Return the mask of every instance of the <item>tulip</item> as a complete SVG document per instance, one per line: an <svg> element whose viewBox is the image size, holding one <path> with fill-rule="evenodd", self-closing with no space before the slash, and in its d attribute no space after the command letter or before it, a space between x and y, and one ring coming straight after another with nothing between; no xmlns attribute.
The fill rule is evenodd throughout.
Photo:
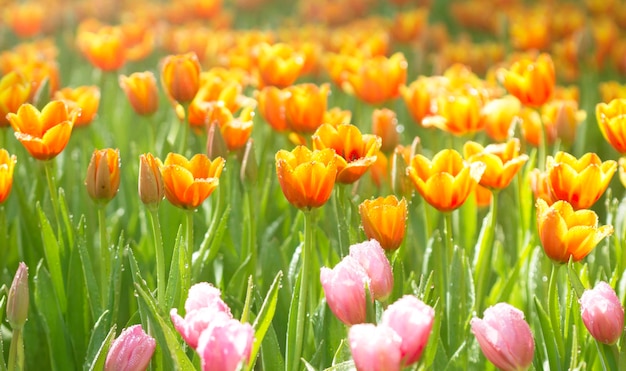
<svg viewBox="0 0 626 371"><path fill-rule="evenodd" d="M357 244L351 245L349 249L349 255L358 261L360 265L364 268L370 280L370 286L372 293L374 299L378 300L385 301L391 293L393 289L393 275L390 263L386 256L384 251L378 241L374 240L370 240Z"/></svg>
<svg viewBox="0 0 626 371"><path fill-rule="evenodd" d="M263 86L276 86L280 88L284 88L293 84L299 76L305 63L304 55L298 52L289 44L279 43L272 45L265 43L259 46L257 59L259 72Z"/></svg>
<svg viewBox="0 0 626 371"><path fill-rule="evenodd" d="M18 37L23 38L36 37L43 29L44 23L48 9L41 3L33 1L25 1L27 2L12 3L5 5L5 23Z"/></svg>
<svg viewBox="0 0 626 371"><path fill-rule="evenodd" d="M373 134L381 138L382 142L381 149L384 153L391 152L399 144L398 121L395 112L389 109L375 109L372 115L372 130Z"/></svg>
<svg viewBox="0 0 626 371"><path fill-rule="evenodd" d="M356 324L365 322L367 313L366 291L366 287L371 290L370 278L368 276L366 271L356 258L349 256L345 256L332 270L322 266L320 273L320 279L328 305L337 318L345 324L349 326Z"/></svg>
<svg viewBox="0 0 626 371"><path fill-rule="evenodd" d="M358 324L350 327L348 338L353 359L357 370L360 371L392 371L401 369L401 354L400 349L402 340L394 330L387 326L376 326L372 324Z"/></svg>
<svg viewBox="0 0 626 371"><path fill-rule="evenodd" d="M348 110L344 110L338 107L333 107L332 109L328 110L324 113L323 120L323 124L329 124L336 127L342 124L350 124L352 117L352 111Z"/></svg>
<svg viewBox="0 0 626 371"><path fill-rule="evenodd" d="M402 365L407 366L412 364L418 361L428 341L432 329L434 318L434 309L424 303L416 297L411 295L405 295L389 306L384 312L382 317L381 324L390 327L398 334L401 339L401 346L400 346Z"/></svg>
<svg viewBox="0 0 626 371"><path fill-rule="evenodd" d="M485 124L485 131L490 138L496 141L505 141L510 135L510 130L515 121L519 119L521 108L521 102L515 97L511 95L507 95L507 96L490 101L483 107L482 111Z"/></svg>
<svg viewBox="0 0 626 371"><path fill-rule="evenodd" d="M6 310L7 319L13 330L20 329L24 326L27 319L29 304L28 267L22 261L19 265L9 290L7 301Z"/></svg>
<svg viewBox="0 0 626 371"><path fill-rule="evenodd" d="M139 175L138 186L138 191L141 201L147 206L157 208L165 195L165 190L160 168L163 164L150 153L140 155Z"/></svg>
<svg viewBox="0 0 626 371"><path fill-rule="evenodd" d="M524 58L514 63L509 70L505 69L498 70L500 80L509 92L520 100L523 105L534 107L538 107L544 104L550 99L555 87L555 74L554 65L551 57L547 54L540 54L536 59Z"/></svg>
<svg viewBox="0 0 626 371"><path fill-rule="evenodd" d="M47 104L41 112L31 104L24 104L19 108L17 113L8 113L7 118L15 131L15 136L24 146L33 157L39 160L48 160L57 156L65 147L68 143L75 120L75 112L69 113L66 104L61 101L52 101Z"/></svg>
<svg viewBox="0 0 626 371"><path fill-rule="evenodd" d="M281 132L287 130L288 126L286 119L285 107L285 103L289 95L286 90L282 90L273 86L268 86L257 92L256 97L259 107L259 111L264 120L277 132Z"/></svg>
<svg viewBox="0 0 626 371"><path fill-rule="evenodd" d="M79 31L77 38L77 43L80 50L83 53L93 66L103 71L117 71L126 63L125 48L123 39L123 35L119 27L109 26L103 26L98 29L93 31Z"/></svg>
<svg viewBox="0 0 626 371"><path fill-rule="evenodd" d="M0 127L9 126L9 122L7 118L7 113L16 113L20 106L27 101L30 95L31 86L22 74L15 71L11 71L0 79Z"/></svg>
<svg viewBox="0 0 626 371"><path fill-rule="evenodd" d="M599 127L604 137L615 150L622 154L626 154L626 99L614 99L607 104L605 103L598 103L596 106L596 116Z"/></svg>
<svg viewBox="0 0 626 371"><path fill-rule="evenodd" d="M406 221L408 213L408 209L406 199L398 200L396 196L391 195L386 197L381 197L371 200L364 200L359 206L359 211L361 218L361 222L366 236L379 242L382 248L389 251L399 248L405 236L406 228Z"/></svg>
<svg viewBox="0 0 626 371"><path fill-rule="evenodd" d="M236 151L244 147L252 132L253 127L254 107L247 107L242 110L237 118L226 108L216 103L211 109L207 119L209 124L215 124L219 125L221 134L228 151Z"/></svg>
<svg viewBox="0 0 626 371"><path fill-rule="evenodd" d="M569 202L574 209L583 209L590 208L602 195L608 186L612 177L617 169L617 163L612 160L602 162L600 158L594 153L588 153L578 159L568 153L560 151L553 157L549 156L547 162L546 168L550 184L552 195L558 200L565 200Z"/></svg>
<svg viewBox="0 0 626 371"><path fill-rule="evenodd" d="M585 326L594 338L600 342L610 345L616 343L619 339L624 329L624 310L614 290L605 282L599 282L593 289L585 291L580 299L581 315Z"/></svg>
<svg viewBox="0 0 626 371"><path fill-rule="evenodd" d="M119 84L135 112L139 115L145 116L149 116L156 112L158 108L158 104L159 100L156 79L153 73L149 71L144 72L137 72L128 76L120 75L119 80Z"/></svg>
<svg viewBox="0 0 626 371"><path fill-rule="evenodd" d="M499 144L491 144L484 147L478 143L471 141L466 142L463 148L465 158L471 162L482 162L487 166L481 178L479 184L485 187L493 189L505 189L529 158L526 154L519 154L519 150L520 144L518 138L514 138L505 143Z"/></svg>
<svg viewBox="0 0 626 371"><path fill-rule="evenodd" d="M281 188L285 197L291 204L300 209L306 208L310 209L320 207L328 201L333 189L337 172L337 168L334 151L330 148L312 151L303 146L299 146L290 152L283 150L278 151L276 155L276 170Z"/></svg>
<svg viewBox="0 0 626 371"><path fill-rule="evenodd" d="M483 103L482 102L483 98L479 95L462 92L463 93L449 93L439 95L435 101L435 108L432 116L425 117L422 121L422 125L426 127L435 127L458 136L476 132L485 126L482 110Z"/></svg>
<svg viewBox="0 0 626 371"><path fill-rule="evenodd" d="M6 201L11 191L13 182L13 177L14 169L17 159L15 155L9 155L8 151L4 149L0 149L0 205Z"/></svg>
<svg viewBox="0 0 626 371"><path fill-rule="evenodd" d="M134 325L123 330L112 344L106 358L104 371L141 371L146 370L156 347L156 343L154 339L145 333L140 325Z"/></svg>
<svg viewBox="0 0 626 371"><path fill-rule="evenodd" d="M506 303L499 303L485 310L483 319L473 318L470 323L472 330L486 358L503 371L509 371L526 370L531 366L534 354L534 340L528 324L524 319L524 313L516 308Z"/></svg>
<svg viewBox="0 0 626 371"><path fill-rule="evenodd" d="M360 67L353 72L348 72L347 80L343 87L350 93L354 94L360 99L369 104L380 104L400 96L400 86L406 83L408 65L403 53L396 53L389 57L379 56L369 58L365 58L359 62Z"/></svg>
<svg viewBox="0 0 626 371"><path fill-rule="evenodd" d="M311 133L316 131L323 123L323 119L327 106L327 97L330 91L330 87L327 83L319 86L311 83L305 84L293 85L285 89L288 94L285 100L285 112L287 124L292 131L299 133Z"/></svg>
<svg viewBox="0 0 626 371"><path fill-rule="evenodd" d="M543 172L536 168L529 173L530 183L531 188L536 199L543 199L547 205L550 205L557 201L552 194L550 187L550 183L547 172Z"/></svg>
<svg viewBox="0 0 626 371"><path fill-rule="evenodd" d="M75 110L80 113L77 116L75 123L76 126L84 126L92 122L95 118L97 114L100 101L100 89L96 86L80 86L76 88L66 88L56 91L52 97L56 100L61 100L65 102L68 107L73 107L69 110Z"/></svg>
<svg viewBox="0 0 626 371"><path fill-rule="evenodd" d="M250 356L254 339L254 331L251 325L247 323L242 323L234 319L221 319L212 324L202 332L198 342L197 352L200 356L202 369L204 371L235 371L245 367L249 361Z"/></svg>
<svg viewBox="0 0 626 371"><path fill-rule="evenodd" d="M336 182L344 184L351 184L357 181L369 168L376 160L375 153L380 149L381 143L380 137L372 135L362 135L356 126L349 124L343 124L336 127L329 124L323 124L316 131L312 137L313 144L313 148L319 150L330 148L334 150L336 154L337 174Z"/></svg>
<svg viewBox="0 0 626 371"><path fill-rule="evenodd" d="M181 104L186 104L192 101L199 89L200 85L200 74L201 68L200 63L196 54L192 52L179 55L168 55L161 63L161 78L163 87L170 98Z"/></svg>
<svg viewBox="0 0 626 371"><path fill-rule="evenodd" d="M436 94L442 85L442 78L421 76L407 86L407 85L400 86L399 90L403 100L411 116L415 122L421 125L424 118L433 114L433 106L432 102Z"/></svg>
<svg viewBox="0 0 626 371"><path fill-rule="evenodd" d="M108 148L107 149L95 150L92 155L87 171L87 176L85 182L89 196L97 203L104 204L108 203L118 192L120 181L120 165L119 150Z"/></svg>
<svg viewBox="0 0 626 371"><path fill-rule="evenodd" d="M196 209L207 198L208 198L219 185L219 179L225 164L225 160L219 156L212 161L204 154L196 154L189 160L181 155L173 153L169 153L164 162L161 171L165 188L165 196L172 205L185 209Z"/></svg>
<svg viewBox="0 0 626 371"><path fill-rule="evenodd" d="M549 206L543 199L538 199L536 203L537 213L537 226L540 239L547 256L555 262L567 263L571 257L575 261L579 261L589 254L602 239L613 233L613 227L609 225L598 227L598 216L591 210L574 210L568 202L560 200Z"/></svg>
<svg viewBox="0 0 626 371"><path fill-rule="evenodd" d="M212 321L221 321L232 318L229 307L221 298L221 291L205 281L192 285L188 293L188 297L185 302L185 318L181 317L176 308L171 309L170 313L170 317L176 329L191 348L197 349L200 337L204 330L209 327Z"/></svg>
<svg viewBox="0 0 626 371"><path fill-rule="evenodd" d="M445 149L436 154L432 161L419 154L413 157L410 164L407 168L406 173L413 183L417 190L427 202L440 211L449 212L461 206L473 191L480 180L486 168L485 164L481 162L466 163L457 151L450 149Z"/></svg>

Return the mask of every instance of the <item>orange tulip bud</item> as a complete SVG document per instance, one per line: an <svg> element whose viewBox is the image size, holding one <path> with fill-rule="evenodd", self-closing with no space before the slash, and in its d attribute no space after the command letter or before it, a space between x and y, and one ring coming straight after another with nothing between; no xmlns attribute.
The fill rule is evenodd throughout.
<svg viewBox="0 0 626 371"><path fill-rule="evenodd" d="M70 110L76 110L78 113L75 124L77 126L83 126L92 122L96 116L98 111L100 100L100 89L96 86L80 86L76 88L65 88L55 92L54 99L64 101Z"/></svg>
<svg viewBox="0 0 626 371"><path fill-rule="evenodd" d="M510 135L510 130L515 121L519 119L521 108L521 102L515 97L511 95L508 95L502 98L496 99L489 102L484 106L482 111L485 123L485 131L489 137L496 141L505 141Z"/></svg>
<svg viewBox="0 0 626 371"><path fill-rule="evenodd" d="M285 101L285 109L287 122L291 130L300 133L312 133L322 124L327 105L327 97L330 91L330 87L327 83L319 86L311 83L290 86L286 89L289 94Z"/></svg>
<svg viewBox="0 0 626 371"><path fill-rule="evenodd" d="M546 255L555 262L567 263L571 257L575 261L580 261L589 254L602 239L613 233L613 227L609 225L598 227L598 218L594 211L586 209L575 211L567 201L558 201L550 206L542 199L538 199L536 203L537 213L537 226L540 239Z"/></svg>
<svg viewBox="0 0 626 371"><path fill-rule="evenodd" d="M334 151L330 148L312 151L303 146L297 146L293 151L279 150L276 155L276 171L281 188L285 197L291 204L300 209L306 208L308 209L322 207L329 199L333 189L337 172L336 160Z"/></svg>
<svg viewBox="0 0 626 371"><path fill-rule="evenodd" d="M17 160L15 155L9 155L8 151L4 149L0 149L0 204L4 203L8 197L12 187L13 182L13 178L14 168Z"/></svg>
<svg viewBox="0 0 626 371"><path fill-rule="evenodd" d="M162 165L161 162L150 153L140 155L138 190L141 201L149 208L157 208L165 195L164 184L160 169Z"/></svg>
<svg viewBox="0 0 626 371"><path fill-rule="evenodd" d="M161 74L162 84L168 96L175 101L182 104L188 103L192 101L199 89L200 85L200 75L201 67L197 55L191 51L191 53L176 55L169 55L161 62Z"/></svg>
<svg viewBox="0 0 626 371"><path fill-rule="evenodd" d="M93 66L103 71L115 71L121 68L126 63L125 48L122 31L119 27L107 26L103 26L98 29L93 31L79 31L77 38L77 43L79 48Z"/></svg>
<svg viewBox="0 0 626 371"><path fill-rule="evenodd" d="M164 162L161 171L165 188L165 195L169 202L174 206L185 209L196 209L205 199L209 197L219 184L219 179L225 164L225 160L221 157L217 157L212 162L205 154L197 154L189 160L181 155L173 153L169 153Z"/></svg>
<svg viewBox="0 0 626 371"><path fill-rule="evenodd" d="M97 203L105 206L110 200L114 198L118 191L120 182L120 165L119 150L108 148L107 149L95 150L92 155L87 171L87 175L85 182L89 196Z"/></svg>
<svg viewBox="0 0 626 371"><path fill-rule="evenodd" d="M463 204L476 187L486 169L486 165L481 162L467 163L456 150L446 149L439 152L433 157L432 161L419 154L413 157L407 170L407 174L417 190L427 202L440 211L445 212L453 211Z"/></svg>
<svg viewBox="0 0 626 371"><path fill-rule="evenodd" d="M540 54L534 61L528 58L522 59L514 63L509 70L503 69L499 70L499 76L506 89L513 95L519 99L524 105L535 107L541 106L549 100L555 88L555 74L554 65L551 57L547 54Z"/></svg>
<svg viewBox="0 0 626 371"><path fill-rule="evenodd" d="M156 79L153 73L149 71L144 72L137 72L130 75L131 76L120 75L119 80L119 84L126 96L135 112L139 115L149 116L156 112L158 108L158 104L159 100Z"/></svg>
<svg viewBox="0 0 626 371"><path fill-rule="evenodd" d="M285 104L289 94L284 90L272 86L268 86L257 92L255 96L258 102L259 107L259 111L264 120L276 131L281 132L287 130L288 126L286 119L285 108Z"/></svg>
<svg viewBox="0 0 626 371"><path fill-rule="evenodd" d="M374 110L372 116L372 130L373 134L379 136L382 141L381 150L384 152L391 152L399 144L398 120L395 112L389 109L384 108Z"/></svg>
<svg viewBox="0 0 626 371"><path fill-rule="evenodd" d="M295 50L290 44L279 43L272 45L264 43L259 46L258 57L258 66L262 84L264 86L272 85L281 88L289 86L295 82L299 75L304 65L305 60L303 55Z"/></svg>
<svg viewBox="0 0 626 371"><path fill-rule="evenodd" d="M618 152L622 154L626 153L626 99L615 99L608 103L598 103L596 106L596 116L599 127L604 137L610 145L614 147Z"/></svg>
<svg viewBox="0 0 626 371"><path fill-rule="evenodd" d="M45 106L41 112L36 108L29 104L24 104L19 108L17 114L9 113L7 118L15 131L15 136L24 146L33 157L39 160L48 160L57 156L66 146L69 140L75 119L75 112L69 112L65 103L61 101L52 101Z"/></svg>
<svg viewBox="0 0 626 371"><path fill-rule="evenodd" d="M19 107L29 99L31 87L27 80L19 73L15 71L11 71L0 79L0 127L9 126L7 115L9 113L16 113Z"/></svg>
<svg viewBox="0 0 626 371"><path fill-rule="evenodd" d="M366 236L370 239L374 239L378 241L383 249L390 251L399 248L404 238L406 229L406 221L408 213L407 203L405 199L398 200L396 196L391 195L386 197L379 197L375 199L363 201L359 206L359 211L361 218L361 222Z"/></svg>

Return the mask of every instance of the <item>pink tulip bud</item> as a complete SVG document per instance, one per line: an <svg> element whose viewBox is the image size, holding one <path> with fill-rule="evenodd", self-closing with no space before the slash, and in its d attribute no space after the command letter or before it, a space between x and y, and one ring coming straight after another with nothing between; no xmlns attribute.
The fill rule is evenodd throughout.
<svg viewBox="0 0 626 371"><path fill-rule="evenodd" d="M227 319L222 321L212 323L208 328L204 330L198 341L197 351L201 358L201 362L203 371L234 371L240 369L240 366L245 366L249 360L254 339L254 331L249 323L242 323L234 319Z"/></svg>
<svg viewBox="0 0 626 371"><path fill-rule="evenodd" d="M320 277L327 302L331 310L337 318L347 325L351 325L365 322L366 318L366 293L365 288L370 286L370 280L365 270L356 259L350 256L347 256L332 269L321 267Z"/></svg>
<svg viewBox="0 0 626 371"><path fill-rule="evenodd" d="M12 329L21 329L24 325L27 319L29 303L28 269L25 263L21 262L19 265L9 290L7 304L7 318Z"/></svg>
<svg viewBox="0 0 626 371"><path fill-rule="evenodd" d="M350 327L348 338L352 355L357 371L389 371L400 370L401 366L401 346L402 340L394 330L389 327L384 325L376 326L372 324L358 324Z"/></svg>
<svg viewBox="0 0 626 371"><path fill-rule="evenodd" d="M146 370L156 347L156 343L154 339L145 333L140 325L134 325L123 330L117 339L113 343L110 348L106 358L104 371L141 371Z"/></svg>
<svg viewBox="0 0 626 371"><path fill-rule="evenodd" d="M433 326L434 312L433 308L424 303L415 296L405 295L387 308L382 316L381 324L388 326L394 330L400 337L402 341L401 348L401 357L403 366L407 366L418 361L428 341Z"/></svg>
<svg viewBox="0 0 626 371"><path fill-rule="evenodd" d="M391 293L393 289L393 276L391 266L379 242L373 239L350 246L350 256L356 259L365 270L370 279L370 286L373 293L373 298L377 300L385 300Z"/></svg>
<svg viewBox="0 0 626 371"><path fill-rule="evenodd" d="M581 313L584 324L593 337L600 342L607 344L613 344L618 341L623 331L624 325L624 310L617 296L612 288L605 282L600 282L591 290L586 290L580 299Z"/></svg>
<svg viewBox="0 0 626 371"><path fill-rule="evenodd" d="M194 284L189 290L188 297L185 303L185 307L186 313L184 319L179 315L177 309L173 308L170 312L171 319L176 329L191 348L197 349L199 339L203 331L214 321L220 322L232 318L229 307L221 298L221 294L220 290L205 282Z"/></svg>
<svg viewBox="0 0 626 371"><path fill-rule="evenodd" d="M528 324L524 319L524 313L516 308L506 303L499 303L485 310L483 319L473 318L470 323L473 332L486 358L503 371L514 370L525 370L529 368L532 362L534 354L534 340Z"/></svg>

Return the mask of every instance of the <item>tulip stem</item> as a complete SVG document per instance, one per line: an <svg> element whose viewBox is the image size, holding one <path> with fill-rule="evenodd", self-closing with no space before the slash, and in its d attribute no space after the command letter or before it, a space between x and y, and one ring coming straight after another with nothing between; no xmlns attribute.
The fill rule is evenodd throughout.
<svg viewBox="0 0 626 371"><path fill-rule="evenodd" d="M178 153L186 156L185 152L187 148L188 137L189 133L189 126L188 109L188 104L182 104L183 109L184 113L184 118L181 123L183 126L181 135L182 137L179 141L180 145Z"/></svg>
<svg viewBox="0 0 626 371"><path fill-rule="evenodd" d="M546 155L547 147L547 134L545 124L541 116L541 113L539 109L537 109L537 114L539 115L539 119L540 123L541 133L538 152L538 165L540 170L543 171L545 170L545 164L547 153Z"/></svg>
<svg viewBox="0 0 626 371"><path fill-rule="evenodd" d="M148 215L149 215L152 228L155 250L156 250L157 286L157 300L160 307L164 309L165 301L165 287L166 283L165 276L165 264L163 248L163 243L160 222L158 215L158 208L150 208Z"/></svg>
<svg viewBox="0 0 626 371"><path fill-rule="evenodd" d="M186 218L186 251L187 267L190 268L192 267L193 241L193 222L194 210L186 210L185 214ZM187 273L188 281L186 285L187 290L191 285L191 276Z"/></svg>
<svg viewBox="0 0 626 371"><path fill-rule="evenodd" d="M446 258L448 262L450 262L453 254L453 248L454 244L453 240L452 219L452 212L448 212L444 214L445 234L446 254Z"/></svg>
<svg viewBox="0 0 626 371"><path fill-rule="evenodd" d="M558 294L558 274L561 266L554 263L552 263L548 290L548 306L552 328L555 334L555 341L556 341L559 353L559 357L564 354L565 351L561 329L560 312L560 308Z"/></svg>
<svg viewBox="0 0 626 371"><path fill-rule="evenodd" d="M296 343L294 347L291 360L292 370L295 371L299 370L300 361L305 335L305 323L308 317L306 312L309 283L311 270L309 252L311 251L313 242L313 211L304 209L304 242L302 246L300 271L301 279L300 285L296 324Z"/></svg>
<svg viewBox="0 0 626 371"><path fill-rule="evenodd" d="M98 209L99 235L100 239L101 273L101 283L103 299L103 304L106 305L107 299L106 300L107 292L106 288L110 283L110 253L108 243L106 228L106 215L104 206L99 206Z"/></svg>
<svg viewBox="0 0 626 371"><path fill-rule="evenodd" d="M475 307L478 312L483 310L481 301L483 300L487 290L490 271L491 257L492 257L494 236L497 225L498 199L499 192L497 190L492 192L492 201L490 206L489 221L489 225L485 231L480 244L480 250L476 251L475 275L476 289L475 301L476 301Z"/></svg>
<svg viewBox="0 0 626 371"><path fill-rule="evenodd" d="M10 246L9 243L8 225L6 215L6 211L4 205L0 203L0 246ZM4 268L5 260L5 254L7 249L0 249L0 270Z"/></svg>
<svg viewBox="0 0 626 371"><path fill-rule="evenodd" d="M52 160L44 161L44 167L48 185L50 194L50 197L53 209L54 215L57 225L57 229L60 234L61 229L60 226L61 220L59 208L58 193L58 189L56 185L53 173L54 169L53 168L54 164Z"/></svg>
<svg viewBox="0 0 626 371"><path fill-rule="evenodd" d="M245 251L244 249L242 256L243 261L249 258L249 273L252 277L256 276L257 249L256 244L256 235L254 219L254 205L252 193L252 189L245 188L243 196L244 198L244 219L246 224L244 244Z"/></svg>
<svg viewBox="0 0 626 371"><path fill-rule="evenodd" d="M24 348L22 328L13 328L11 344L10 345L8 364L8 370L24 370Z"/></svg>
<svg viewBox="0 0 626 371"><path fill-rule="evenodd" d="M347 218L345 214L346 207L344 202L345 198L345 188L343 184L336 184L335 191L332 197L333 199L333 205L335 213L337 223L337 227L340 257L347 256L349 242L348 239L348 231Z"/></svg>

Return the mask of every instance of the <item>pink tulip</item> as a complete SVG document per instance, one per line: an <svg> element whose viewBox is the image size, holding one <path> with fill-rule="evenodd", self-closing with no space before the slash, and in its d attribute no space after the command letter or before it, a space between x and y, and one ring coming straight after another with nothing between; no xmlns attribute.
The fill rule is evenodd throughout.
<svg viewBox="0 0 626 371"><path fill-rule="evenodd" d="M599 282L594 289L585 291L580 299L581 313L584 324L593 337L600 342L607 344L613 344L618 341L623 331L624 325L624 310L617 296L611 286L604 282Z"/></svg>
<svg viewBox="0 0 626 371"><path fill-rule="evenodd" d="M389 327L384 325L376 326L372 324L358 324L350 327L348 338L352 355L357 371L389 371L400 370L401 366L401 346L402 340L394 330Z"/></svg>
<svg viewBox="0 0 626 371"><path fill-rule="evenodd" d="M499 303L485 310L483 319L473 318L470 323L473 332L486 358L499 368L505 371L512 370L524 370L529 368L532 362L534 354L534 340L528 324L524 319L524 313L516 308L506 303Z"/></svg>
<svg viewBox="0 0 626 371"><path fill-rule="evenodd" d="M254 337L254 331L248 323L242 323L234 319L226 319L226 320L212 323L209 327L205 329L199 339L198 344L197 351L201 358L201 362L203 371L234 371L239 369L240 365L245 365L249 361Z"/></svg>
<svg viewBox="0 0 626 371"><path fill-rule="evenodd" d="M385 300L391 293L393 289L393 276L391 266L379 242L373 239L350 246L350 256L356 259L365 270L370 279L371 289L373 293L373 298L377 300Z"/></svg>
<svg viewBox="0 0 626 371"><path fill-rule="evenodd" d="M335 266L332 270L325 267L321 268L320 277L326 300L331 310L337 318L347 325L351 325L365 322L366 318L366 294L365 287L370 285L370 280L365 270L356 259L350 256L346 256L342 261Z"/></svg>
<svg viewBox="0 0 626 371"><path fill-rule="evenodd" d="M113 343L110 348L106 358L104 371L141 371L146 370L155 349L156 343L154 339L145 333L140 325L134 325L123 330L117 339Z"/></svg>
<svg viewBox="0 0 626 371"><path fill-rule="evenodd" d="M209 326L212 321L222 321L232 318L229 307L221 298L221 294L220 290L205 282L194 284L189 290L188 297L185 303L185 307L186 313L184 319L179 315L177 309L173 308L170 312L171 319L176 329L187 343L191 347L195 349L198 345L199 338L203 331Z"/></svg>
<svg viewBox="0 0 626 371"><path fill-rule="evenodd" d="M433 308L424 303L415 296L405 295L387 308L383 314L381 323L391 328L398 334L402 341L401 348L401 356L404 366L412 364L418 361L428 341L433 326L434 312Z"/></svg>

